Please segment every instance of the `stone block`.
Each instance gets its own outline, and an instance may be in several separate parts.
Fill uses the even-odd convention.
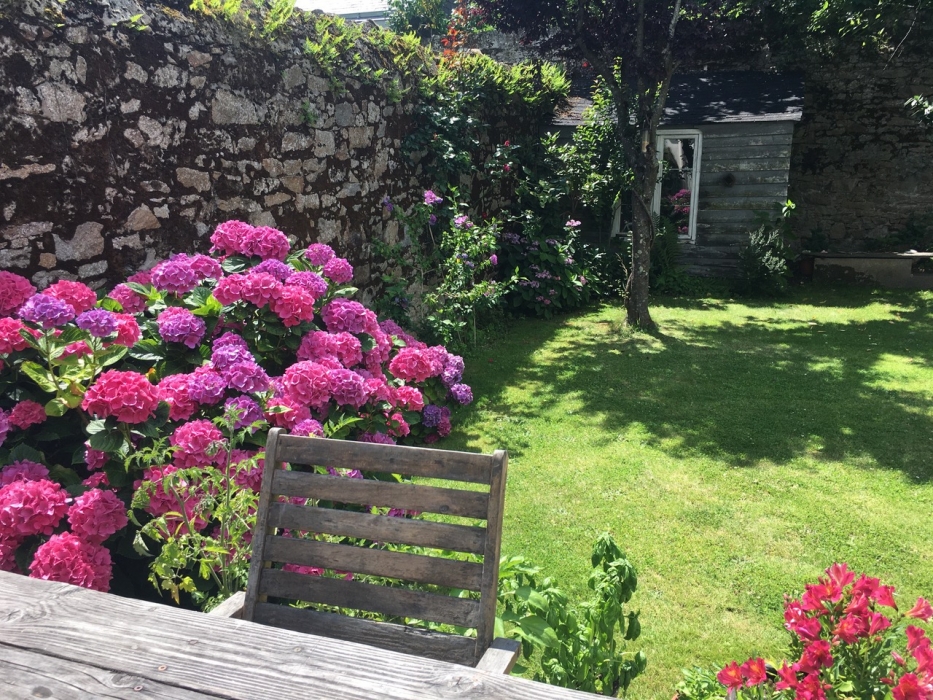
[[[209,190],[211,186],[209,173],[189,168],[180,167],[176,169],[176,180],[183,186],[202,192]]]
[[[162,226],[150,208],[146,205],[139,205],[129,216],[126,223],[126,228],[131,231],[157,229]]]
[[[103,253],[105,242],[102,232],[104,226],[97,222],[86,222],[77,227],[73,236],[70,240],[65,240],[57,235],[53,235],[56,256],[61,260],[83,260],[94,257]]]
[[[259,108],[247,98],[239,96],[225,90],[218,90],[211,104],[212,121],[217,124],[238,124],[247,125],[260,123]]]
[[[43,83],[37,87],[43,116],[54,122],[75,122],[80,123],[84,121],[86,117],[85,112],[86,100],[83,95],[70,86],[60,83]]]

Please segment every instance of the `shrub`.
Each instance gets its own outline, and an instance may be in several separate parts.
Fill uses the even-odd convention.
[[[763,225],[749,234],[748,244],[739,253],[739,273],[738,290],[744,294],[768,296],[780,295],[786,291],[789,274],[788,262],[789,252],[780,229],[769,225]]]
[[[202,600],[237,583],[214,575],[237,563],[236,552],[251,524],[251,501],[266,428],[277,424],[298,433],[368,441],[433,442],[450,432],[450,408],[471,399],[469,388],[461,382],[463,361],[440,346],[428,347],[390,321],[379,323],[374,313],[351,299],[353,268],[324,244],[292,252],[286,235],[274,229],[232,221],[220,225],[211,238],[213,255],[177,255],[117,286],[101,299],[81,282],[60,281],[40,293],[24,278],[4,271],[0,278],[0,568],[106,589],[110,579],[111,549],[137,534],[126,528],[125,507],[134,495],[136,524],[166,556],[153,562],[153,580],[177,598],[182,589]],[[182,557],[180,534],[200,535],[199,548]],[[117,494],[124,507],[116,509],[111,493]],[[138,547],[145,552],[147,541],[136,537]],[[173,558],[183,566],[161,566]],[[146,525],[161,518],[161,529]]]
[[[892,697],[896,700],[921,699],[933,696],[933,650],[924,630],[910,624],[911,620],[929,621],[933,616],[933,607],[921,597],[908,612],[899,613],[894,588],[864,574],[857,576],[844,564],[833,564],[815,584],[809,584],[800,599],[786,599],[784,613],[785,627],[791,635],[790,650],[792,662],[783,661],[779,668],[771,667],[761,658],[751,658],[741,664],[733,660],[715,675],[720,685],[715,694],[710,690],[709,672],[693,670],[678,688],[678,695],[686,700],[723,696],[726,692],[737,698],[792,697],[802,700],[825,700],[830,697],[875,700]]]

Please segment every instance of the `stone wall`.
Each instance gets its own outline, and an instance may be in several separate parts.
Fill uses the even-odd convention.
[[[814,59],[806,66],[804,114],[794,137],[789,196],[797,205],[795,225],[799,234],[807,237],[815,231],[828,238],[830,247],[837,250],[860,250],[868,239],[882,239],[902,229],[911,215],[933,214],[933,147],[928,130],[910,116],[904,103],[915,94],[933,95],[933,66],[925,54],[903,54],[890,60],[874,55],[852,55],[824,63]]]
[[[81,279],[98,288],[175,251],[204,250],[215,224],[233,217],[282,229],[298,243],[326,242],[356,265],[356,282],[364,287],[376,276],[369,242],[375,238],[397,243],[400,231],[380,204],[386,194],[402,202],[422,184],[400,150],[414,106],[409,102],[391,103],[382,87],[341,76],[345,89],[336,88],[304,54],[301,24],[286,38],[273,41],[184,10],[130,0],[75,0],[43,6],[36,0],[19,0],[0,11],[0,268],[27,275],[41,288],[58,278]],[[365,60],[378,64],[379,56],[363,55]]]

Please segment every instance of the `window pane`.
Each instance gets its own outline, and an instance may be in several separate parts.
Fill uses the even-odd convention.
[[[694,171],[696,144],[696,138],[686,137],[682,138],[663,138],[663,146],[662,159],[660,212],[662,223],[666,220],[681,236],[691,235],[689,228],[692,193],[694,189]]]

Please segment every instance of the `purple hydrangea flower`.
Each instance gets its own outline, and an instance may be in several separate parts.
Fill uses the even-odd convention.
[[[490,264],[496,267],[498,263],[498,259],[496,254],[492,254],[489,258]]]
[[[74,308],[68,303],[50,295],[40,293],[32,296],[20,309],[18,314],[21,319],[40,325],[46,329],[63,325],[75,317]]]
[[[0,447],[3,444],[10,429],[9,415],[6,411],[0,410]]]
[[[222,373],[227,371],[232,365],[243,362],[254,362],[255,359],[244,344],[231,343],[219,346],[215,343],[211,358],[211,362],[216,370]]]
[[[254,393],[266,391],[269,387],[269,378],[263,368],[253,361],[245,361],[233,364],[223,374],[228,386],[233,389],[246,393]]]
[[[353,269],[346,259],[334,257],[324,265],[323,274],[328,278],[338,284],[344,284],[350,282],[353,277]]]
[[[463,357],[456,355],[448,354],[441,377],[443,384],[449,388],[453,385],[460,382],[465,367]]]
[[[382,444],[396,444],[396,441],[390,436],[386,434],[377,432],[367,432],[360,435],[357,439],[357,441],[362,442]]]
[[[270,274],[278,280],[284,282],[294,271],[290,266],[283,262],[273,258],[271,258],[264,261],[252,268],[251,272],[262,272]]]
[[[182,254],[158,264],[152,269],[151,284],[160,291],[167,291],[179,294],[186,294],[195,288],[199,282],[199,277],[192,267],[190,259],[186,255]]]
[[[295,272],[288,277],[285,284],[300,286],[310,292],[316,299],[322,297],[326,294],[329,287],[328,282],[314,272],[306,271],[301,272]]]
[[[227,383],[223,376],[214,370],[206,368],[200,368],[196,372],[189,375],[188,388],[190,398],[199,404],[210,405],[218,403],[223,396],[227,388]]]
[[[431,190],[426,190],[424,193],[424,204],[431,206],[442,203],[444,200],[436,194]]]
[[[313,265],[318,266],[324,266],[330,260],[335,257],[335,253],[331,247],[325,244],[316,243],[311,245],[306,249],[305,254],[306,259]]]
[[[255,422],[263,420],[263,413],[261,408],[257,402],[248,396],[238,396],[238,397],[227,399],[224,405],[226,414],[232,409],[239,413],[233,428],[240,429],[249,426]]]
[[[117,331],[117,320],[114,314],[108,310],[96,308],[84,312],[77,317],[76,324],[80,329],[87,330],[92,335],[99,338],[104,338]]]
[[[248,351],[248,344],[242,337],[235,333],[231,332],[227,332],[214,340],[212,346],[215,350],[219,348],[233,345],[238,346]]]
[[[180,342],[193,349],[200,343],[206,331],[206,325],[203,319],[199,318],[186,309],[178,307],[169,307],[162,311],[157,319],[158,330],[161,337],[167,342]]]
[[[324,437],[323,427],[317,420],[311,419],[306,419],[299,422],[291,429],[290,434],[300,436],[309,436],[314,435],[320,437]]]
[[[427,428],[432,428],[437,426],[441,420],[442,414],[441,408],[438,405],[430,404],[424,407],[422,415],[422,425]]]
[[[189,265],[191,269],[201,280],[210,278],[220,280],[223,276],[223,272],[220,263],[208,256],[203,254],[195,254],[189,258]]]
[[[468,385],[460,383],[461,384],[455,384],[450,387],[450,394],[459,404],[464,405],[471,403],[473,399],[472,390]]]

